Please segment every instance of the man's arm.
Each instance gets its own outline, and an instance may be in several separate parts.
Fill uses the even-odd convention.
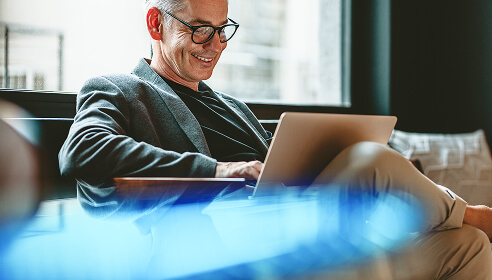
[[[131,108],[133,100],[128,100],[120,86],[103,77],[99,77],[88,81],[79,94],[77,102],[77,115],[59,155],[61,173],[79,178],[102,181],[119,176],[162,176],[185,177],[213,177],[215,173],[216,160],[196,152],[187,152],[181,153],[161,148],[142,141],[138,142],[129,134],[130,128],[130,120],[136,112]],[[150,126],[148,122],[141,125]],[[169,132],[170,138],[173,132]]]

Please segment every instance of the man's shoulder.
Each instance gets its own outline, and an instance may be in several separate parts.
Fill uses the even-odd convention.
[[[134,94],[138,92],[146,92],[154,90],[151,85],[143,79],[133,74],[125,73],[109,73],[111,74],[106,74],[89,78],[85,83],[81,90],[81,93],[88,92],[96,91],[107,92],[120,92],[124,94]]]
[[[111,84],[118,87],[125,88],[132,88],[136,86],[143,87],[141,86],[150,87],[150,82],[154,79],[156,75],[150,67],[147,61],[143,58],[139,60],[139,61],[136,67],[130,72],[118,72],[106,74],[90,78],[87,83],[98,85],[107,85]]]
[[[112,84],[120,86],[121,86],[144,83],[144,81],[138,77],[133,74],[127,73],[108,73],[110,74],[106,74],[90,78],[87,82],[89,83],[102,84]]]

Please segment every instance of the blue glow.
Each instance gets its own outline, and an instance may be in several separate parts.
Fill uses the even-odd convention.
[[[418,203],[399,193],[376,198],[361,193],[342,197],[335,191],[330,193],[279,196],[229,201],[218,201],[209,205],[197,204],[186,204],[162,210],[146,211],[147,215],[134,220],[123,220],[117,221],[90,217],[81,208],[76,200],[63,200],[44,203],[34,220],[0,257],[0,279],[153,279],[206,277],[216,279],[281,278],[358,262],[381,252],[390,252],[404,245],[408,240],[408,233],[418,230],[421,216]]]

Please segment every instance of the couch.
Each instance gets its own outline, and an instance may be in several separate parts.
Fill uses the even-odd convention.
[[[466,200],[469,204],[484,204],[492,207],[492,158],[485,134],[483,130],[479,130],[467,133],[453,134],[414,133],[395,130],[390,138],[389,145],[407,158],[413,161],[421,170],[425,175],[436,183],[447,187]]]
[[[471,203],[492,205],[492,194],[489,190],[492,185],[492,160],[484,130],[458,134],[437,134],[406,132],[399,130],[395,130],[390,140],[390,146],[421,167],[423,173],[436,183],[447,186]],[[61,177],[58,171],[58,162],[57,155],[60,148],[67,135],[75,114],[76,94],[70,93],[57,93],[16,90],[0,89],[0,98],[14,103],[32,113],[33,117],[25,121],[38,122],[43,133],[41,144],[46,156],[45,161],[48,168],[48,176],[52,181],[49,198],[58,198],[75,197],[76,191],[74,179]],[[261,120],[262,125],[268,130],[274,132],[277,120]],[[265,115],[263,109],[255,108]]]

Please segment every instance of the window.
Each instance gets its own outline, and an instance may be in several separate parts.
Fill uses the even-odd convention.
[[[343,0],[305,0],[301,2],[292,0],[229,0],[229,16],[241,24],[234,38],[230,41],[217,66],[212,77],[207,83],[217,90],[225,92],[246,101],[265,103],[330,105],[345,106],[342,91],[342,70]],[[84,81],[90,77],[111,72],[131,71],[140,57],[149,57],[151,51],[145,24],[145,13],[142,8],[142,0],[96,0],[74,1],[52,0],[1,0],[0,5],[1,38],[0,71],[3,87],[66,91],[78,92]]]
[[[228,48],[223,54],[209,83],[212,87],[248,101],[293,104],[342,105],[341,82],[341,0],[306,0],[302,1],[282,0],[229,0],[229,13],[241,26],[234,38],[228,43]]]
[[[22,40],[22,46],[23,52],[16,51],[20,46],[17,38],[17,32],[10,32],[8,65],[10,69],[20,68],[51,80],[54,75],[58,76],[53,68],[58,69],[57,46],[48,48],[39,46],[39,40],[46,37],[37,34],[55,31],[63,34],[61,88],[57,83],[51,84],[45,83],[44,87],[36,89],[78,92],[85,80],[93,76],[114,72],[131,71],[140,57],[150,57],[150,46],[145,24],[145,15],[143,11],[141,0],[93,0],[75,1],[53,0],[0,0],[0,21],[6,26],[15,26],[17,30],[31,30],[31,33],[24,32],[21,36],[30,36],[30,40]],[[5,46],[4,31],[0,31],[0,46],[1,50],[0,59],[1,68],[4,69],[5,57]]]

